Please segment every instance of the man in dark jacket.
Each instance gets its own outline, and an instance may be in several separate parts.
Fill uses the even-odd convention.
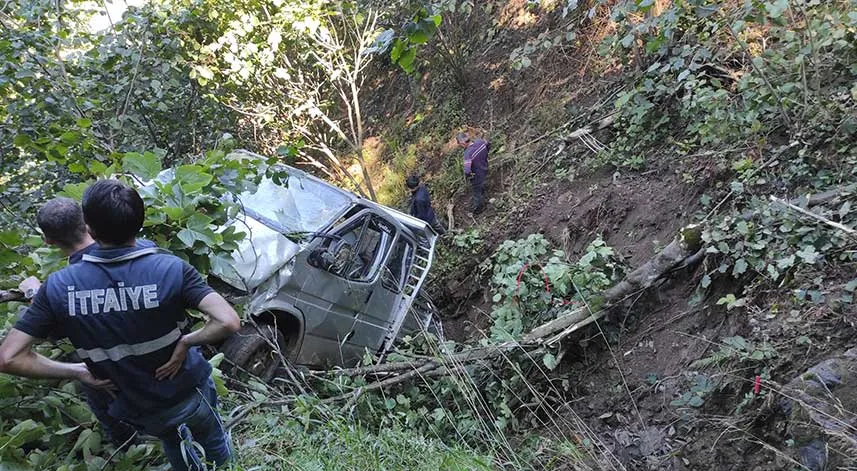
[[[98,246],[88,232],[80,205],[70,198],[58,197],[46,203],[37,213],[37,222],[46,244],[56,247],[67,256],[69,265],[81,262],[83,256],[97,250]],[[118,447],[130,442],[136,431],[130,426],[109,415],[107,411],[112,400],[111,394],[105,390],[97,389],[81,383],[81,389],[91,410],[101,424],[106,438]],[[28,277],[19,286],[26,299],[32,300],[42,284],[36,277]],[[137,248],[156,247],[153,242],[137,238]]]
[[[440,235],[445,234],[445,229],[438,223],[437,218],[431,203],[429,191],[424,184],[421,184],[418,176],[413,175],[407,178],[406,183],[412,194],[410,205],[410,214],[413,216],[426,222]]]
[[[471,139],[469,135],[465,133],[459,133],[456,138],[459,146],[465,149],[463,163],[465,177],[471,184],[472,189],[471,204],[471,212],[478,215],[484,208],[484,188],[487,177],[488,165],[488,155],[490,148],[489,143],[483,139]]]
[[[205,459],[223,466],[232,456],[227,434],[216,410],[217,395],[210,377],[211,368],[196,346],[218,342],[240,328],[240,321],[233,308],[204,282],[199,273],[184,261],[155,247],[141,248],[136,245],[136,236],[144,222],[144,203],[135,190],[115,180],[101,180],[89,187],[83,195],[83,214],[90,233],[99,247],[84,255],[81,261],[50,275],[34,296],[32,304],[0,345],[0,372],[31,378],[75,379],[95,388],[112,390],[116,397],[109,405],[108,414],[160,439],[173,470],[202,469],[202,463],[193,443],[198,443],[205,452]],[[38,338],[69,338],[83,363],[67,363],[51,360],[31,350]],[[203,328],[190,332],[186,309],[198,309],[209,317]]]

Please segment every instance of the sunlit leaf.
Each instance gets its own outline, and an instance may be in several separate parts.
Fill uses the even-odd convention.
[[[122,159],[122,167],[124,171],[135,175],[143,180],[149,180],[155,177],[162,169],[160,160],[154,153],[148,152],[142,154],[134,152],[129,152],[124,155]]]

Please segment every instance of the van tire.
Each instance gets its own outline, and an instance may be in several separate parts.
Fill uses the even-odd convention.
[[[278,345],[281,353],[287,357],[289,353],[285,350],[287,343],[283,335],[280,331],[270,324],[249,324],[243,326],[239,331],[231,335],[222,345],[220,350],[229,361],[238,367],[232,366],[227,373],[237,377],[246,376],[247,371],[266,382],[271,381],[274,377],[277,368],[281,366],[281,358],[272,347],[271,343]]]

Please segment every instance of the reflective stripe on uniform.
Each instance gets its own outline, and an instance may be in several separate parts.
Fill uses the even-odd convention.
[[[104,258],[85,253],[82,257],[82,261],[105,264],[122,262],[138,258],[146,255],[158,253],[169,254],[171,253],[168,251],[155,246],[128,253],[114,258]]]
[[[109,360],[114,361],[119,361],[130,356],[141,356],[153,353],[166,347],[177,341],[182,335],[182,329],[188,325],[188,320],[177,323],[177,328],[162,336],[152,340],[135,344],[121,344],[105,349],[101,348],[87,349],[77,349],[76,352],[82,359],[88,359],[94,362],[100,362]]]

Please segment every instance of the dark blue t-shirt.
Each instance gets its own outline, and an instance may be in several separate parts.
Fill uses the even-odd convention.
[[[36,338],[67,337],[96,376],[110,379],[120,389],[108,412],[119,419],[129,419],[174,405],[190,396],[210,375],[211,368],[197,348],[190,349],[181,371],[172,379],[156,380],[154,374],[156,369],[168,361],[178,340],[190,325],[185,309],[197,308],[201,300],[213,291],[194,268],[179,258],[163,252],[134,257],[135,252],[146,249],[138,246],[112,249],[87,248],[88,255],[96,257],[105,263],[84,260],[73,264],[49,276],[34,298],[31,306],[14,327]],[[122,261],[115,259],[128,256],[133,258]]]

